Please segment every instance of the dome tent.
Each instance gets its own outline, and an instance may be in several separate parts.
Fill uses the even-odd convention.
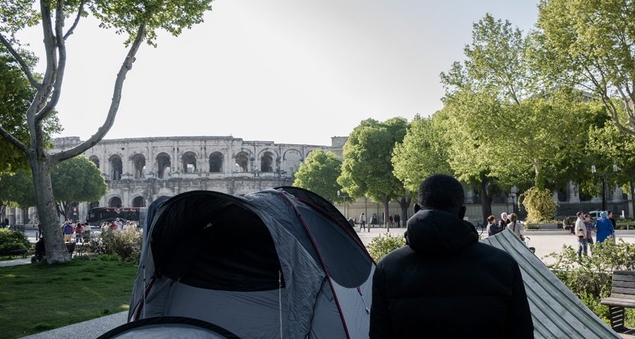
[[[372,276],[375,265],[353,228],[332,204],[310,191],[292,187],[280,187],[237,197],[213,191],[195,191],[183,193],[168,199],[157,200],[149,207],[141,260],[131,299],[129,321],[154,317],[184,317],[202,320],[221,327],[242,338],[303,338],[359,338],[368,336]]]

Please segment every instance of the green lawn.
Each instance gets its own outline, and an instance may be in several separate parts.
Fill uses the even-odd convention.
[[[113,261],[74,259],[68,263],[53,265],[43,263],[0,268],[0,322],[2,328],[0,338],[16,338],[127,310],[137,268],[134,264]]]

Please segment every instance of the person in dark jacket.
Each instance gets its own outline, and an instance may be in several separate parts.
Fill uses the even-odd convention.
[[[379,262],[373,276],[372,301],[370,320],[370,338],[533,338],[533,323],[520,269],[516,261],[506,252],[478,241],[479,237],[473,226],[463,219],[465,212],[463,188],[457,180],[447,175],[434,175],[421,182],[418,194],[418,203],[421,208],[407,223],[408,245],[391,252]],[[496,321],[483,321],[483,316]]]

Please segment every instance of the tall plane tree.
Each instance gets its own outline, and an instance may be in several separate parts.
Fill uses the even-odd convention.
[[[617,128],[622,132],[635,137],[635,26],[632,21],[635,16],[635,3],[631,0],[542,0],[539,5],[538,30],[536,35],[538,41],[536,58],[555,84],[560,85],[578,86],[598,96],[602,101]],[[620,109],[625,109],[626,114],[620,114]]]
[[[354,198],[365,196],[372,200],[383,204],[385,218],[389,215],[388,203],[392,200],[398,202],[404,212],[411,203],[412,195],[394,175],[391,159],[395,145],[402,142],[408,127],[408,121],[402,118],[393,118],[381,123],[372,119],[367,119],[354,129],[343,148],[343,155],[342,174],[337,180],[347,194]]]
[[[34,0],[0,0],[0,42],[18,64],[35,92],[28,108],[23,113],[22,119],[27,120],[29,135],[28,142],[23,141],[4,125],[0,126],[0,136],[12,144],[25,154],[32,171],[38,211],[44,234],[47,262],[66,262],[71,258],[63,242],[58,222],[56,206],[51,181],[51,169],[58,163],[81,154],[102,140],[113,125],[120,103],[125,79],[136,59],[137,51],[144,42],[156,47],[157,32],[162,29],[177,37],[184,29],[203,21],[203,13],[211,9],[211,0],[169,0],[146,1],[124,0],[119,1],[85,0],[56,1],[40,0],[36,5]],[[101,127],[87,140],[70,149],[50,155],[46,150],[44,122],[52,114],[61,96],[67,61],[67,42],[72,36],[80,21],[91,14],[99,21],[101,27],[114,29],[117,33],[127,35],[126,44],[128,49],[115,80],[113,94],[106,118]],[[16,36],[19,31],[34,25],[40,26],[43,36],[45,70],[41,79],[35,76],[32,69],[20,52],[22,46]]]
[[[462,63],[455,63],[449,72],[441,75],[446,91],[445,101],[453,147],[450,148],[450,164],[459,177],[468,182],[472,180],[497,180],[503,187],[533,185],[541,189],[553,189],[562,187],[584,167],[582,163],[583,146],[588,138],[579,131],[588,129],[590,115],[594,110],[573,93],[565,88],[551,88],[547,91],[534,69],[528,53],[530,44],[519,29],[515,28],[507,21],[496,20],[489,14],[474,25],[472,44],[465,47],[466,60]]]

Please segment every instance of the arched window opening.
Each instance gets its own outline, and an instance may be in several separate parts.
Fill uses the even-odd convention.
[[[171,163],[169,155],[165,153],[161,153],[156,157],[157,163],[157,174],[159,179],[166,179],[170,177],[170,171]]]
[[[145,200],[142,196],[138,196],[134,198],[132,202],[132,207],[146,207]]]
[[[222,172],[223,158],[223,154],[219,152],[215,152],[210,155],[209,160],[209,171],[211,172],[218,173]]]
[[[93,156],[90,157],[89,160],[94,163],[97,168],[100,169],[100,161],[98,157],[93,155]]]
[[[182,160],[183,172],[186,173],[192,173],[196,171],[196,155],[192,152],[187,152],[182,156]]]
[[[108,205],[108,207],[113,207],[118,208],[122,207],[122,202],[120,198],[118,197],[113,197],[109,200]]]
[[[270,152],[266,152],[261,158],[261,172],[273,172],[273,154]]]
[[[249,157],[248,157],[247,153],[243,152],[241,152],[236,155],[236,165],[239,169],[240,172],[248,172]]]
[[[111,180],[121,180],[122,173],[123,167],[121,158],[117,155],[115,155],[110,158],[111,168]]]
[[[138,154],[133,157],[134,173],[134,179],[141,179],[145,178],[145,168],[146,162],[145,158],[142,154]]]

